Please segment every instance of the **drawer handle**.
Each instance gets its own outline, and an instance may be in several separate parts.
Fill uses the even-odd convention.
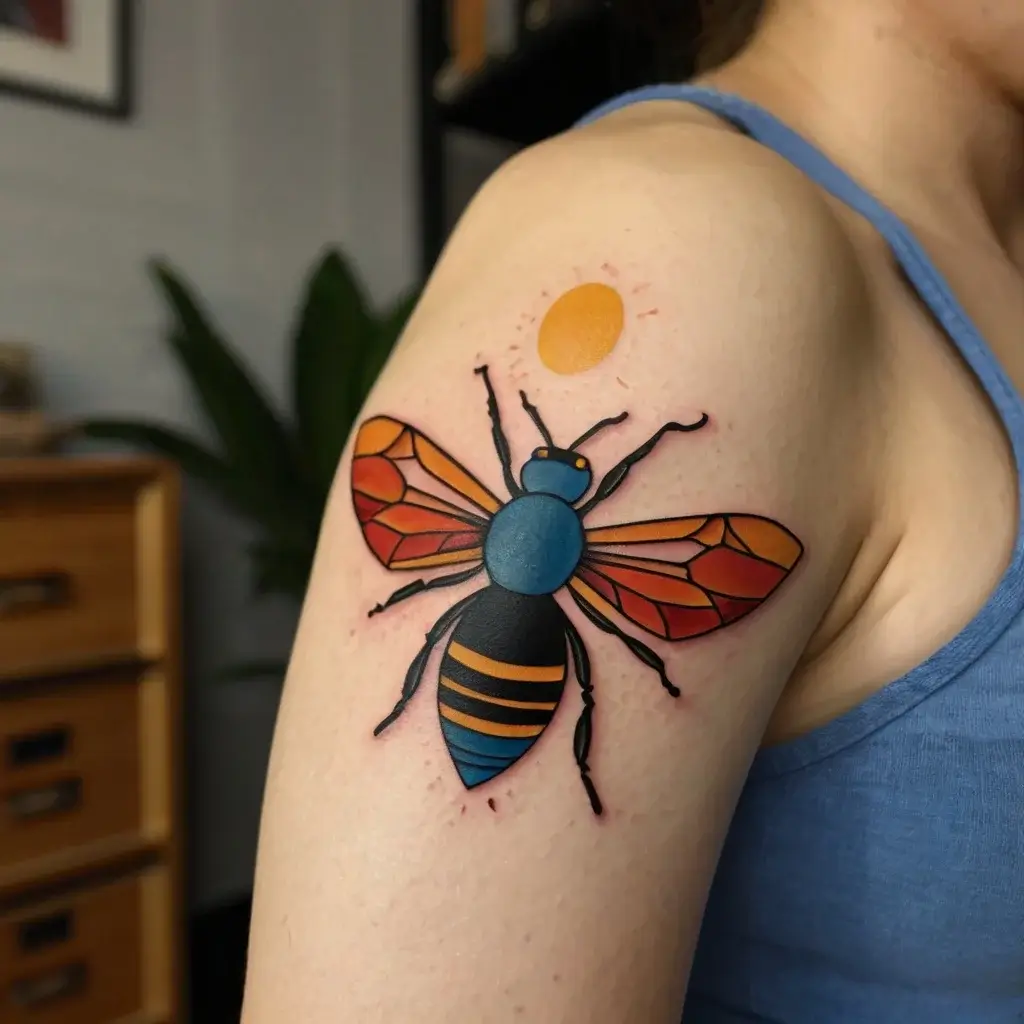
[[[74,935],[74,916],[72,910],[58,912],[24,921],[18,925],[18,946],[23,952],[34,953],[42,949],[68,942]]]
[[[56,814],[66,812],[78,806],[80,802],[82,786],[80,778],[64,779],[51,785],[18,791],[9,795],[7,799],[8,811],[13,819],[23,822]]]
[[[49,572],[31,576],[0,579],[0,617],[62,606],[70,600],[70,578],[67,573]]]
[[[10,987],[10,1002],[18,1009],[34,1010],[50,1003],[76,995],[84,989],[87,973],[85,963],[74,963],[33,977],[16,980]]]
[[[70,730],[66,727],[55,727],[11,737],[8,742],[8,762],[12,768],[20,768],[38,764],[42,762],[60,759],[67,754],[70,744]]]

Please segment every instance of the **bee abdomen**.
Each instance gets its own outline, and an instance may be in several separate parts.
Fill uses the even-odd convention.
[[[564,688],[565,665],[527,666],[499,662],[453,641],[441,663],[438,697],[442,731],[457,769],[465,785],[471,788],[500,774],[529,750],[552,718]]]

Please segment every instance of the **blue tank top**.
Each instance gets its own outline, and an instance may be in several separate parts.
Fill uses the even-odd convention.
[[[1004,1024],[1024,1019],[1024,517],[1008,570],[982,610],[953,640],[918,666],[830,724],[757,756],[731,825],[706,909],[684,1013],[684,1024]],[[808,142],[764,110],[737,97],[693,86],[656,86],[620,96],[587,116],[585,123],[640,100],[673,99],[700,105],[783,156],[824,189],[872,223],[990,396],[1012,443],[1020,483],[1024,483],[1024,403],[941,275],[905,224]]]

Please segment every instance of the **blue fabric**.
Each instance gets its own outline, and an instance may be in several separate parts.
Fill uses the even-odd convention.
[[[1007,1024],[1024,1019],[1024,528],[1021,524],[1008,570],[979,614],[944,648],[831,724],[757,756],[729,833],[709,899],[686,1003],[684,1024]],[[1020,483],[1024,483],[1024,404],[934,264],[903,222],[804,139],[765,111],[741,98],[691,86],[653,87],[621,96],[590,114],[585,122],[640,100],[673,99],[700,105],[777,152],[825,189],[869,220],[888,243],[909,279],[988,392],[1012,443]]]

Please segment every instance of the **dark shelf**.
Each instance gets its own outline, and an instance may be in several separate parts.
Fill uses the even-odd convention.
[[[420,190],[422,271],[426,276],[443,247],[448,219],[444,211],[445,161],[443,139],[446,128],[461,127],[525,147],[567,130],[587,112],[618,93],[660,80],[679,80],[688,76],[698,32],[698,5],[692,0],[604,0],[589,10],[555,22],[522,38],[516,51],[504,58],[492,58],[482,70],[456,86],[451,97],[435,97],[436,78],[448,59],[444,0],[419,0],[418,11]]]
[[[614,44],[614,29],[611,15],[604,8],[574,17],[532,34],[511,56],[492,59],[483,69],[465,82],[455,100],[438,103],[441,119],[448,125],[467,128],[522,145],[532,144],[568,128],[585,113],[623,87],[610,58]]]

